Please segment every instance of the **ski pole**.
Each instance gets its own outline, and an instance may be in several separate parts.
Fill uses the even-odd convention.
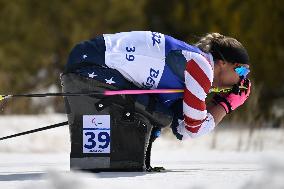
[[[34,94],[36,93],[26,94],[16,94],[4,95],[0,95],[0,101],[3,100],[11,98],[20,97],[52,97],[61,96],[65,97],[70,96],[83,96],[102,95],[107,95],[105,96],[113,95],[132,94],[148,94],[175,93],[180,93],[184,92],[184,89],[151,89],[147,90],[107,90],[102,92],[96,91],[86,92],[70,93],[72,92],[52,93],[42,93]],[[211,88],[209,92],[212,93],[219,93],[224,92],[224,93],[232,91],[232,88],[219,89],[217,88]],[[247,89],[246,87],[240,86],[240,89]]]
[[[31,130],[23,132],[18,133],[16,134],[10,135],[3,137],[0,138],[0,141],[3,140],[16,137],[24,135],[33,133],[41,131],[50,129],[66,125],[68,124],[68,121],[64,121],[66,122],[63,122],[47,126]]]

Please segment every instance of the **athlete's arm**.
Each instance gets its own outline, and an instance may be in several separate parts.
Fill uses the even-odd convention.
[[[183,111],[184,119],[178,121],[177,132],[182,135],[182,139],[197,137],[208,133],[213,130],[216,124],[215,119],[219,122],[224,116],[223,111],[219,106],[215,106],[207,110],[207,108],[205,100],[210,89],[213,81],[213,69],[211,65],[207,59],[200,54],[186,51],[182,51],[185,57],[187,62],[184,74],[185,76],[185,86],[183,104]]]
[[[224,109],[221,105],[217,104],[218,105],[213,105],[208,107],[207,109],[208,113],[209,113],[213,116],[215,124],[216,125],[218,125],[222,120],[225,116],[226,115],[226,111]]]

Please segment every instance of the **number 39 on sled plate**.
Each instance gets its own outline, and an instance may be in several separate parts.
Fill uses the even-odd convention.
[[[83,153],[110,153],[110,115],[84,115],[83,118]]]

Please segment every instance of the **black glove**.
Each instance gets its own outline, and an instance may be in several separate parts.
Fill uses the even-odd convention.
[[[173,133],[176,137],[178,140],[182,140],[182,138],[183,136],[177,132],[177,128],[179,124],[178,121],[178,119],[183,119],[183,99],[181,99],[183,98],[179,99],[171,105],[171,109],[174,114],[172,123],[171,124],[171,128]]]
[[[174,117],[172,122],[171,127],[173,133],[176,137],[178,140],[182,140],[183,136],[184,135],[179,134],[177,130],[178,124],[179,126],[178,119],[175,117]]]

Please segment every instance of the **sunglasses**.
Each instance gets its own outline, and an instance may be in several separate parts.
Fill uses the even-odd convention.
[[[244,66],[239,66],[234,69],[237,74],[241,77],[246,78],[250,71],[250,69]]]

